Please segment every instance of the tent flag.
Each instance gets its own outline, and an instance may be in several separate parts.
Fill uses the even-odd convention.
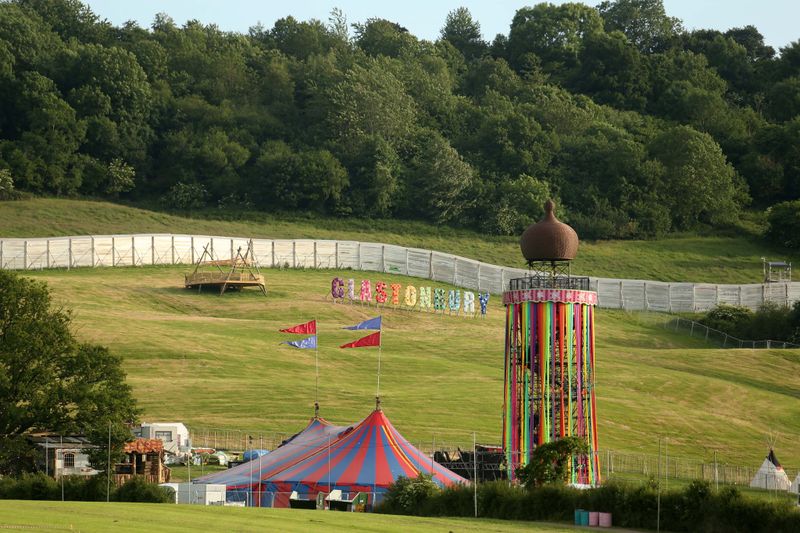
[[[283,333],[308,334],[316,334],[316,320],[311,320],[311,321],[288,328],[284,329],[278,330]]]
[[[381,345],[380,330],[350,343],[345,344],[339,347],[342,348],[355,348],[360,347],[379,346]]]
[[[355,325],[342,328],[344,329],[353,330],[360,330],[364,329],[371,330],[381,330],[381,315],[364,321]]]
[[[280,344],[287,344],[294,347],[302,349],[317,349],[317,338],[316,334],[306,338],[298,341],[284,341]]]

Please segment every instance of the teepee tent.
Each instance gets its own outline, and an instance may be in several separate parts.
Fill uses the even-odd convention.
[[[771,490],[789,490],[791,484],[787,476],[776,457],[771,447],[769,453],[751,482],[749,487]]]
[[[264,504],[279,507],[288,506],[288,495],[295,491],[301,499],[314,499],[321,492],[326,494],[334,490],[342,491],[344,498],[352,498],[357,492],[368,493],[369,505],[379,502],[389,486],[400,477],[414,478],[421,474],[432,474],[434,482],[443,487],[461,483],[468,483],[465,479],[437,463],[409,443],[394,427],[381,409],[376,409],[356,426],[344,432],[331,442],[323,444],[314,454],[307,456],[293,465],[263,479],[261,490],[264,494]],[[274,495],[269,502],[268,494]]]
[[[791,485],[789,491],[796,494],[800,494],[800,473],[798,473]]]

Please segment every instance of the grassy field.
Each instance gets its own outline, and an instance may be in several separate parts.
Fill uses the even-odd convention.
[[[207,234],[244,237],[346,239],[389,243],[448,252],[491,263],[519,267],[523,266],[516,237],[491,237],[468,231],[407,221],[298,218],[275,218],[259,213],[238,214],[222,211],[212,211],[190,218],[102,202],[60,199],[35,199],[0,203],[0,237],[40,237],[66,235],[163,232]],[[616,241],[582,242],[572,272],[600,277],[720,283],[756,283],[761,281],[761,257],[799,261],[800,257],[767,247],[743,230],[740,236],[678,236],[654,241]]]
[[[336,304],[325,298],[334,274],[359,278],[359,273],[325,271],[265,270],[270,292],[266,299],[253,289],[221,296],[182,289],[182,266],[31,272],[30,276],[48,282],[58,302],[73,308],[76,333],[81,339],[106,344],[122,356],[145,420],[181,420],[194,428],[292,433],[300,429],[311,415],[314,396],[314,352],[278,345],[290,336],[276,330],[313,318],[320,321],[320,413],[334,423],[349,424],[366,416],[374,405],[377,352],[371,348],[340,350],[337,346],[360,336],[339,328],[378,314],[376,308]],[[792,477],[800,463],[800,350],[721,350],[663,329],[658,315],[599,310],[597,322],[597,385],[601,448],[656,454],[659,436],[669,438],[670,455],[710,460],[716,450],[721,462],[758,466],[765,456],[765,436],[777,433],[777,452]],[[501,302],[492,298],[487,319],[472,319],[385,309],[381,391],[385,411],[398,429],[416,444],[428,448],[434,443],[471,445],[473,431],[481,443],[500,442],[503,362],[503,318]],[[372,280],[420,284],[408,278],[371,275]]]
[[[373,514],[328,512],[281,509],[211,507],[159,504],[87,502],[0,501],[0,529],[91,532],[157,532],[202,531],[249,532],[256,531],[305,532],[310,531],[343,532],[361,531],[382,533],[391,532],[425,533],[432,532],[541,532],[564,533],[579,530],[566,525],[475,519],[447,518],[427,518]]]

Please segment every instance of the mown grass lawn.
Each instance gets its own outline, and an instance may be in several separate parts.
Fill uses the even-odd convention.
[[[402,434],[424,449],[444,445],[471,446],[473,431],[482,443],[500,443],[502,421],[504,316],[499,298],[493,296],[485,320],[332,303],[327,295],[333,275],[362,279],[360,272],[340,271],[265,270],[270,295],[266,298],[254,289],[220,296],[182,289],[183,274],[188,267],[131,267],[33,272],[28,274],[51,285],[56,302],[74,309],[74,325],[79,339],[106,344],[122,357],[145,420],[182,420],[195,430],[206,429],[244,436],[278,432],[287,435],[301,429],[314,412],[314,352],[278,345],[283,340],[296,337],[276,330],[315,318],[319,321],[321,415],[335,423],[348,425],[365,417],[375,405],[377,350],[373,348],[341,350],[338,345],[358,338],[360,333],[340,329],[380,313],[384,318],[381,394],[385,412]],[[768,434],[777,435],[776,452],[793,478],[800,463],[800,350],[721,350],[662,328],[662,316],[600,309],[597,313],[597,392],[601,449],[656,454],[659,436],[668,438],[671,456],[711,460],[716,450],[720,462],[758,466],[764,458]],[[364,273],[373,280],[420,285],[422,280]]]
[[[0,529],[91,532],[197,532],[242,532],[265,531],[303,533],[309,531],[332,532],[348,532],[357,531],[383,533],[396,532],[410,533],[447,532],[542,532],[563,533],[579,529],[564,525],[479,519],[447,518],[428,518],[373,514],[256,508],[211,507],[183,505],[132,503],[23,501],[0,501]]]
[[[259,213],[213,210],[197,214],[192,218],[98,201],[59,199],[33,199],[13,202],[0,202],[0,237],[39,237],[73,235],[145,233],[152,232],[209,234],[213,235],[270,238],[347,239],[395,244],[437,250],[505,266],[524,267],[516,237],[487,236],[473,232],[411,221],[319,218],[297,216],[278,218]],[[761,257],[800,261],[800,256],[772,248],[743,232],[740,236],[708,235],[687,235],[649,241],[618,241],[582,242],[572,272],[599,277],[718,283],[759,283],[762,279]]]

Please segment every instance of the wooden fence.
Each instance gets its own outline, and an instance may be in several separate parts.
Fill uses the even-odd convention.
[[[372,242],[296,239],[255,239],[200,235],[158,234],[137,234],[133,235],[104,235],[17,239],[0,239],[0,268],[12,270],[32,270],[58,268],[193,264],[200,256],[207,245],[216,259],[225,260],[234,257],[238,248],[246,249],[248,242],[252,241],[255,260],[263,267],[280,268],[347,269],[405,275],[448,283],[465,289],[501,293],[512,278],[525,277],[526,269],[497,266],[442,252]],[[800,282],[733,285],[728,284],[676,283],[640,280],[590,278],[590,288],[598,293],[600,307],[621,309],[672,312],[706,311],[721,303],[740,305],[755,309],[767,301],[789,306],[800,299]]]

